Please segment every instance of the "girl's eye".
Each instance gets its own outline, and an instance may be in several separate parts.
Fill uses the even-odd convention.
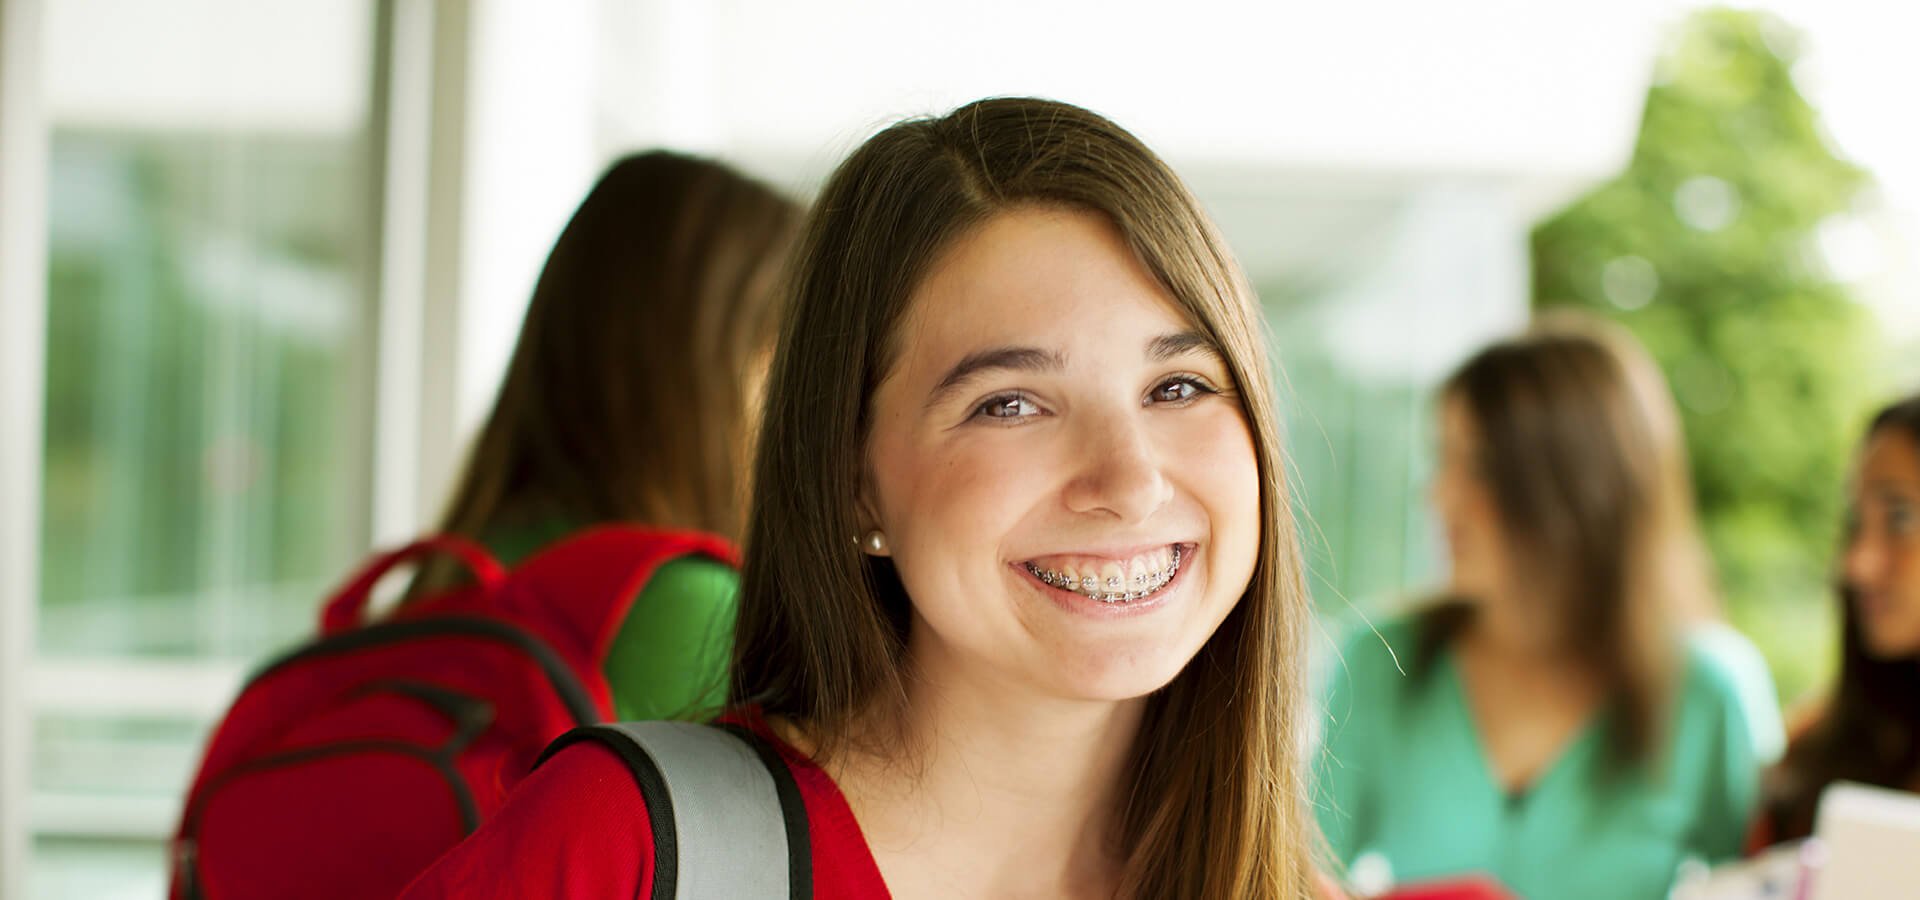
[[[1186,403],[1206,394],[1219,393],[1212,386],[1196,376],[1182,375],[1170,378],[1155,386],[1149,394],[1149,403],[1180,405]]]
[[[1889,504],[1886,516],[1887,527],[1889,532],[1896,535],[1905,535],[1913,533],[1920,522],[1916,520],[1915,509],[1913,505],[1899,501],[1895,501]]]
[[[1036,414],[1039,410],[1036,404],[1023,394],[1008,394],[994,397],[988,399],[975,408],[972,418],[984,418],[1004,420],[1015,420]]]

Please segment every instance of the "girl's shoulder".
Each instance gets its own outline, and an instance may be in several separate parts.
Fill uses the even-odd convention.
[[[419,877],[403,896],[408,900],[439,898],[504,898],[537,895],[560,897],[650,896],[654,864],[652,824],[639,788],[627,765],[611,747],[595,742],[579,742],[557,752],[514,789],[503,806],[469,837]]]
[[[1785,734],[1779,701],[1768,665],[1756,647],[1736,629],[1723,623],[1706,623],[1690,627],[1685,636],[1685,669],[1683,691],[1683,715],[1735,722],[1744,726],[1755,758],[1763,765],[1777,759],[1785,748]]]
[[[1376,667],[1382,666],[1392,669],[1404,669],[1421,636],[1422,614],[1417,610],[1390,613],[1374,618],[1356,617],[1344,628],[1340,646],[1341,656],[1350,663],[1357,662]]]
[[[1315,661],[1314,679],[1321,712],[1330,718],[1329,727],[1349,741],[1384,738],[1394,731],[1393,721],[1404,712],[1403,702],[1426,695],[1414,664],[1420,638],[1416,616],[1401,614],[1371,620],[1359,619],[1340,631],[1331,651]]]
[[[684,796],[680,791],[698,781],[674,786],[648,774],[620,742],[586,738],[578,731],[514,790],[500,811],[414,883],[404,900],[427,898],[549,896],[566,898],[651,896],[657,868],[667,868],[685,844],[659,852],[660,830],[676,835],[689,823],[678,818],[703,802],[699,791]],[[719,721],[754,745],[777,784],[784,782],[793,793],[780,803],[788,847],[796,849],[817,895],[862,900],[884,900],[888,895],[876,863],[845,797],[825,770],[780,738],[754,709],[733,711]],[[666,811],[657,822],[650,806]]]
[[[1354,691],[1368,694],[1401,692],[1411,687],[1416,668],[1416,656],[1422,652],[1423,615],[1419,610],[1388,614],[1375,619],[1357,618],[1345,628],[1331,665],[1333,675],[1350,681]]]

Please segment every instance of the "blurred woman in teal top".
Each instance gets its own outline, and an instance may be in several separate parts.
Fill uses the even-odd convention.
[[[772,190],[718,162],[659,150],[620,158],[602,175],[560,235],[537,281],[516,347],[495,403],[455,488],[440,531],[475,537],[508,564],[587,526],[616,522],[708,532],[738,541],[746,504],[746,471],[765,373],[780,318],[779,272],[798,232],[799,208]],[[739,578],[731,567],[705,558],[684,558],[661,565],[633,604],[604,662],[617,715],[623,719],[695,717],[718,710],[724,701]],[[438,588],[458,575],[443,563],[424,572],[414,592]]]
[[[1587,319],[1555,318],[1477,353],[1446,382],[1440,393],[1440,458],[1432,495],[1449,549],[1451,578],[1442,599],[1409,615],[1357,631],[1329,667],[1317,808],[1330,845],[1363,888],[1482,873],[1527,898],[1664,898],[1684,859],[1713,861],[1736,855],[1755,802],[1759,770],[1783,743],[1771,680],[1758,654],[1744,638],[1714,620],[1713,593],[1696,527],[1678,419],[1658,373],[1627,335]]]

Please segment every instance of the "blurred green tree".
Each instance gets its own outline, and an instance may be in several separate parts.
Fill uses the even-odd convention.
[[[1622,175],[1538,226],[1532,237],[1535,304],[1582,306],[1621,322],[1644,341],[1670,379],[1684,421],[1703,523],[1732,621],[1756,640],[1771,665],[1783,698],[1791,702],[1825,679],[1832,660],[1833,617],[1829,572],[1840,521],[1844,472],[1865,404],[1873,399],[1877,340],[1870,316],[1827,271],[1813,241],[1822,222],[1849,213],[1869,178],[1828,146],[1815,111],[1797,90],[1791,73],[1802,37],[1767,14],[1716,8],[1693,14],[1675,31],[1659,62],[1630,166]]]

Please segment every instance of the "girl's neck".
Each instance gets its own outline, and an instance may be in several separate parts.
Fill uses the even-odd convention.
[[[1498,592],[1479,596],[1468,626],[1460,636],[1460,645],[1478,655],[1495,656],[1518,662],[1530,660],[1549,666],[1569,658],[1563,638],[1552,619],[1540,605],[1545,598],[1520,596],[1512,592]]]
[[[1497,680],[1518,679],[1540,689],[1563,695],[1585,696],[1600,689],[1597,675],[1589,661],[1542,623],[1492,614],[1492,610],[1483,608],[1454,641],[1453,649],[1466,667]]]
[[[1020,897],[1113,896],[1123,858],[1118,843],[1124,779],[1145,701],[1087,701],[1050,698],[995,685],[915,678],[903,711],[856,725],[844,753],[827,760],[827,768],[845,795],[895,896],[939,896]]]

